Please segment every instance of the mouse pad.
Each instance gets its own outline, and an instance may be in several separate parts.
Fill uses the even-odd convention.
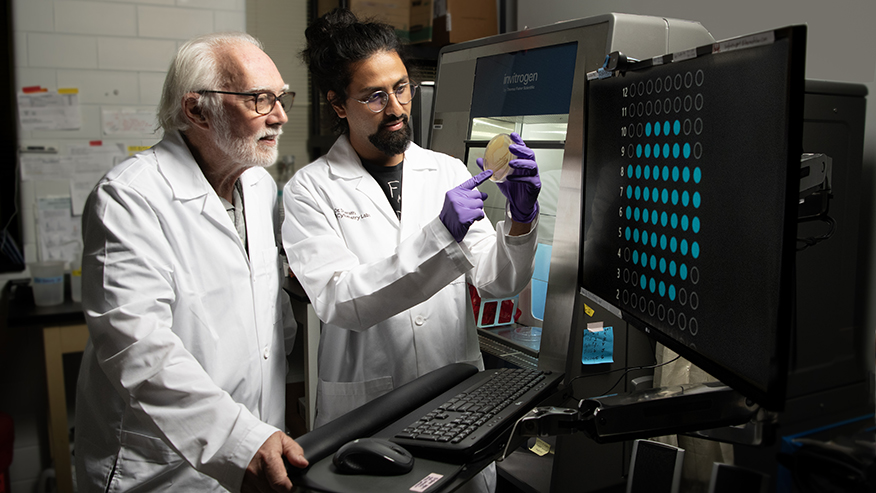
[[[415,459],[413,468],[408,474],[392,476],[348,475],[338,473],[332,462],[332,457],[328,457],[312,465],[303,476],[291,478],[295,486],[321,492],[346,493],[358,493],[377,492],[381,493],[402,492],[431,493],[440,491],[452,482],[465,465],[442,463],[419,458]]]

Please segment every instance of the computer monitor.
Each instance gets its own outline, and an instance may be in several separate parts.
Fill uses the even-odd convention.
[[[743,37],[636,63],[604,79],[589,82],[578,293],[583,304],[596,304],[641,330],[768,410],[781,410],[784,404],[789,340],[794,324],[796,232],[801,160],[806,26],[796,26]]]

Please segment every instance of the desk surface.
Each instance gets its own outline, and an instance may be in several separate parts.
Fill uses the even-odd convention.
[[[8,327],[34,327],[39,328],[58,325],[81,324],[86,321],[82,310],[81,303],[73,301],[70,296],[69,281],[68,275],[65,284],[65,295],[63,303],[51,306],[35,306],[33,299],[33,293],[28,279],[10,280],[4,289],[9,290],[8,294],[9,298],[7,320]]]

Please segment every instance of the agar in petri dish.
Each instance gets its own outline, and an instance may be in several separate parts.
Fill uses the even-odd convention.
[[[514,158],[508,147],[512,142],[509,134],[496,134],[487,145],[484,157],[484,168],[492,170],[494,174],[489,178],[495,182],[503,182],[506,176],[513,171],[509,164],[510,160]]]

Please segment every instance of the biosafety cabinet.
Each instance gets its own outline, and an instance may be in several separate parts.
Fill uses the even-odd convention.
[[[534,279],[518,300],[521,327],[497,326],[481,321],[483,350],[503,355],[517,364],[561,371],[565,369],[574,290],[580,223],[583,144],[586,108],[585,84],[588,73],[602,66],[608,53],[619,51],[631,58],[644,59],[708,44],[715,40],[699,22],[658,17],[614,13],[539,27],[444,47],[439,54],[432,115],[430,148],[460,158],[474,175],[479,172],[475,159],[484,155],[486,145],[495,134],[517,132],[535,153],[543,188],[540,194],[539,241]],[[504,218],[505,198],[494,184],[488,181],[479,188],[490,195],[484,208],[493,224]]]

